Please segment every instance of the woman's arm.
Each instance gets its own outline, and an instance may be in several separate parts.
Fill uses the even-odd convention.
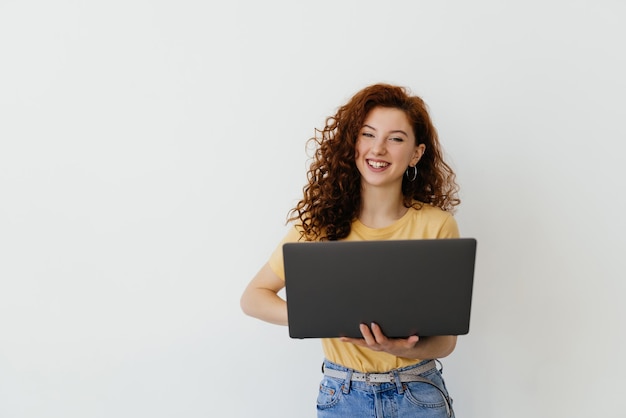
[[[273,272],[268,263],[266,263],[253,278],[248,285],[241,296],[240,303],[243,312],[248,315],[262,320],[271,323],[279,325],[287,325],[288,323],[286,302],[276,294],[284,287],[284,281]]]
[[[355,344],[376,351],[384,351],[399,357],[415,359],[432,359],[445,357],[452,353],[456,345],[457,336],[434,336],[424,337],[412,336],[406,339],[388,338],[384,335],[380,327],[373,322],[370,327],[364,324],[360,324],[360,329],[364,339],[346,338],[340,338],[345,342]]]

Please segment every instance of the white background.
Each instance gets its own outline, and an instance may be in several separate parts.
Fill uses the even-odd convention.
[[[365,85],[380,81],[408,86],[428,102],[445,150],[462,186],[458,220],[462,234],[479,240],[471,334],[460,337],[456,351],[443,362],[458,417],[623,417],[625,408],[625,240],[624,151],[626,108],[626,7],[622,1],[263,1],[208,2],[204,1],[1,1],[0,11],[0,418],[168,417],[313,417],[322,353],[317,340],[289,340],[287,330],[242,315],[239,295],[284,234],[286,213],[301,195],[307,160],[304,143],[335,109]]]

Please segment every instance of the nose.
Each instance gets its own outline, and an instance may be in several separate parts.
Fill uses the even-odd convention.
[[[386,143],[384,138],[377,138],[374,142],[372,146],[372,152],[376,155],[383,155],[386,151]]]

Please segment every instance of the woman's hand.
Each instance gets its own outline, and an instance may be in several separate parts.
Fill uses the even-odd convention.
[[[342,337],[340,341],[350,343],[376,351],[382,351],[400,357],[412,359],[429,359],[442,358],[448,356],[454,349],[456,345],[457,337],[453,335],[445,336],[437,336],[419,337],[415,335],[405,338],[387,338],[378,324],[372,323],[370,327],[365,324],[360,324],[360,330],[363,336],[363,339]]]
[[[413,358],[417,344],[420,340],[418,336],[414,335],[405,339],[401,338],[387,338],[378,324],[372,322],[371,328],[364,324],[360,324],[360,330],[363,336],[363,339],[355,338],[341,337],[341,341],[350,343],[376,351],[383,351],[399,357]]]

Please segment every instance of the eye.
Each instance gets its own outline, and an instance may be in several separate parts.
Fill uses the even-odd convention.
[[[404,139],[400,137],[392,137],[388,139],[392,140],[390,141],[399,142],[404,142]]]
[[[374,135],[372,133],[366,132],[362,132],[362,136],[370,138],[374,138]]]

